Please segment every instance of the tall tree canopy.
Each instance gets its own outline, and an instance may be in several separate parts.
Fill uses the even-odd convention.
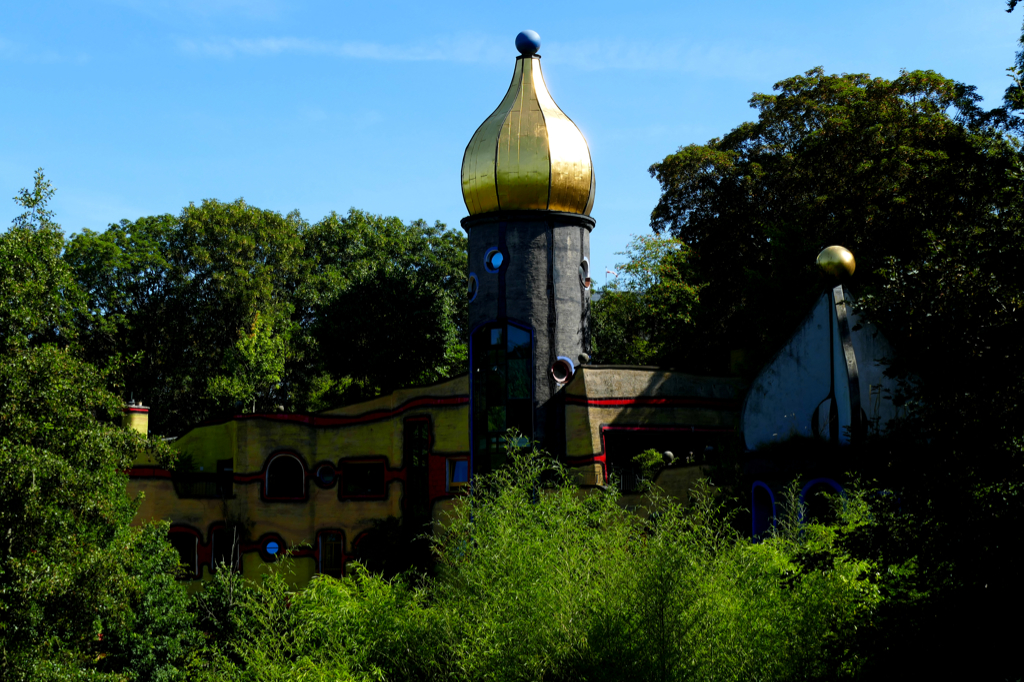
[[[166,447],[118,425],[123,401],[109,389],[117,359],[109,359],[104,371],[84,360],[75,325],[87,316],[84,296],[63,258],[64,236],[45,205],[54,191],[38,171],[33,191],[23,190],[15,200],[26,210],[0,238],[0,402],[0,680],[47,679],[81,679],[91,671],[90,679],[174,679],[193,641],[186,594],[175,581],[177,555],[165,541],[166,525],[130,526],[138,503],[126,494],[127,470],[138,456],[153,449],[166,457]]]
[[[463,296],[466,238],[437,224],[411,223],[352,210],[344,217],[333,213],[312,226],[296,212],[286,216],[253,207],[240,200],[230,204],[209,200],[184,208],[180,214],[148,217],[112,225],[104,232],[83,231],[69,242],[65,257],[87,295],[90,313],[81,325],[83,342],[94,362],[122,355],[128,360],[122,374],[125,394],[151,404],[151,425],[156,433],[173,434],[223,411],[315,410],[408,386],[432,382],[464,371],[466,302]]]
[[[594,297],[592,305],[592,326],[595,361],[607,364],[617,364],[675,366],[686,358],[688,338],[693,322],[693,312],[699,301],[700,285],[695,283],[688,266],[689,247],[670,237],[638,236],[633,239],[626,252],[619,254],[627,257],[627,261],[617,266],[617,276]]]
[[[273,372],[253,373],[238,350],[256,325],[259,334],[274,341],[256,344],[261,357],[250,359],[260,365],[282,366],[289,347],[287,340],[292,331],[293,296],[302,268],[301,218],[253,208],[240,200],[230,204],[207,200],[198,206],[191,204],[176,217],[168,215],[121,222],[102,233],[85,230],[70,241],[66,255],[88,296],[91,315],[82,336],[93,360],[124,354],[132,360],[123,377],[127,394],[152,405],[155,430],[162,433],[175,432],[233,405],[270,409],[281,402]],[[257,374],[266,380],[253,382]]]
[[[986,357],[984,335],[1018,323],[1020,282],[1021,155],[1018,141],[991,127],[973,130],[957,121],[957,114],[972,103],[963,101],[962,86],[931,71],[905,72],[892,81],[860,74],[828,76],[820,68],[775,84],[776,95],[756,94],[751,101],[759,117],[704,145],[687,145],[650,168],[663,190],[650,222],[656,232],[668,232],[692,248],[690,263],[697,281],[703,283],[691,361],[710,371],[720,369],[726,349],[749,347],[760,361],[775,350],[822,287],[813,263],[819,249],[840,243],[854,252],[858,266],[853,284],[895,343],[913,342],[913,372],[928,376],[949,353],[974,359]],[[938,333],[939,319],[958,326],[956,335]],[[957,306],[962,316],[936,315],[939,306]]]
[[[333,213],[303,232],[308,275],[300,290],[302,338],[304,345],[301,364],[295,366],[296,394],[311,409],[325,407],[344,398],[364,398],[403,387],[430,383],[464,372],[468,356],[465,343],[468,323],[465,284],[467,244],[465,236],[438,223],[431,226],[420,220],[405,225],[397,218],[372,215],[353,209],[343,216]]]

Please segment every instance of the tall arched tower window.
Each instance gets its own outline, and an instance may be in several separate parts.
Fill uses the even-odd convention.
[[[473,334],[471,341],[472,370],[474,470],[478,472],[490,471],[504,463],[506,445],[504,439],[507,429],[515,428],[527,439],[533,438],[533,373],[532,330],[512,323],[496,323],[483,326]]]

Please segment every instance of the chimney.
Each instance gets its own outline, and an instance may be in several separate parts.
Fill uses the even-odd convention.
[[[145,437],[148,437],[148,419],[149,407],[143,405],[132,400],[127,405],[124,409],[123,427],[134,429]]]

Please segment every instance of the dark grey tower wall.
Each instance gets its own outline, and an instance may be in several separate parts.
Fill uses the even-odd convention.
[[[550,367],[559,355],[577,364],[579,353],[590,352],[589,316],[589,292],[580,281],[579,266],[585,258],[589,263],[589,238],[596,221],[586,216],[543,211],[518,211],[483,214],[463,219],[462,224],[469,237],[469,272],[478,279],[478,293],[469,305],[470,331],[492,322],[506,320],[533,328],[533,360],[534,439],[553,454],[561,454],[565,446],[563,410],[557,395],[561,387],[551,375]],[[490,273],[485,266],[486,255],[493,248],[500,248],[504,260],[497,273]]]

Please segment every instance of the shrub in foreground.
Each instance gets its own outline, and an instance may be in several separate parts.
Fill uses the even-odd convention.
[[[790,492],[787,515],[772,536],[757,544],[735,534],[711,486],[699,485],[688,508],[652,493],[651,513],[643,515],[622,509],[615,492],[579,490],[548,457],[512,447],[507,467],[477,481],[473,493],[462,500],[432,540],[437,563],[433,576],[404,575],[389,581],[357,568],[342,580],[318,576],[304,592],[289,592],[286,560],[258,585],[224,574],[211,589],[227,594],[226,581],[239,581],[232,606],[225,610],[233,635],[214,639],[196,670],[212,679],[253,680],[659,680],[836,679],[855,676],[863,662],[850,646],[856,627],[868,628],[881,597],[873,564],[845,555],[838,541],[845,529],[872,522],[867,503],[855,493],[841,503],[838,525],[803,524],[795,487]]]

